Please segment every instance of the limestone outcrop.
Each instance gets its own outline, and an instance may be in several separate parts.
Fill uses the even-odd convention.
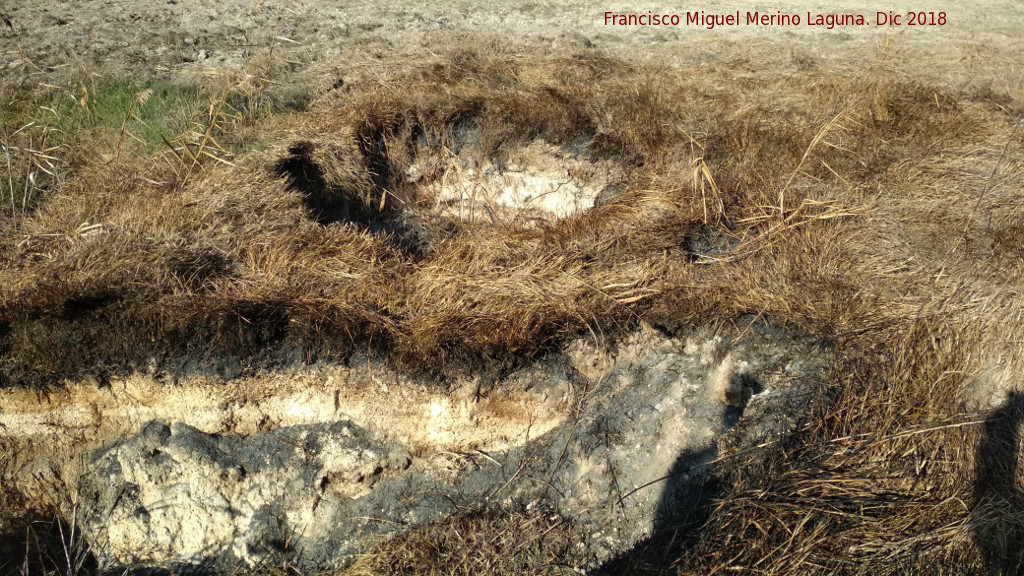
[[[499,446],[479,439],[453,449],[450,438],[431,448],[431,426],[421,427],[419,437],[398,426],[388,428],[359,410],[343,405],[324,420],[240,434],[229,429],[207,432],[188,422],[188,416],[149,420],[136,432],[95,449],[77,477],[79,496],[75,512],[89,546],[105,567],[251,566],[282,559],[309,570],[346,566],[376,538],[392,536],[467,509],[544,509],[568,519],[586,543],[585,554],[600,562],[623,552],[695,503],[701,484],[718,452],[718,440],[742,419],[744,408],[755,412],[742,434],[751,442],[782,433],[794,419],[769,417],[781,397],[790,416],[800,413],[797,379],[812,377],[826,355],[808,345],[766,329],[736,336],[706,332],[677,340],[647,328],[609,350],[582,339],[507,376],[478,398],[469,384],[420,408],[442,420],[447,412],[469,430],[476,423],[493,426],[503,413],[513,422],[524,410],[537,410],[542,431]],[[541,417],[543,406],[562,406],[560,422]],[[372,386],[357,369],[346,386]],[[377,378],[388,379],[383,368],[376,368]]]

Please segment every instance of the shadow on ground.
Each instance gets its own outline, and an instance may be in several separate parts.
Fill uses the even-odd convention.
[[[664,491],[655,520],[652,535],[647,539],[636,544],[632,549],[598,569],[592,576],[663,575],[676,575],[676,563],[695,543],[700,528],[708,519],[717,488],[713,479],[708,478],[709,463],[715,459],[717,451],[714,447],[703,451],[685,453],[679,456],[671,469],[669,477],[664,480]]]
[[[1020,431],[1024,416],[1024,393],[1012,392],[1002,406],[989,415],[984,424],[984,436],[977,449],[976,462],[975,506],[973,514],[974,535],[986,568],[992,574],[1024,574],[1024,491],[1019,480],[1021,464],[1024,453]]]
[[[668,474],[658,481],[663,491],[658,507],[651,536],[635,545],[632,549],[603,565],[592,576],[665,575],[674,575],[678,573],[677,563],[697,543],[701,528],[709,519],[715,500],[720,494],[719,486],[712,474],[713,463],[718,456],[717,446],[712,446],[702,451],[684,452],[678,456]],[[727,429],[737,424],[743,409],[729,407],[724,413],[723,420]]]

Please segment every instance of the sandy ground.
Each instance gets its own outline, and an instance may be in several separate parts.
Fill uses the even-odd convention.
[[[826,64],[856,70],[876,58],[879,45],[889,36],[896,50],[892,63],[907,75],[952,86],[1020,90],[1024,82],[1019,46],[1024,30],[1024,2],[985,0],[968,4],[945,1],[827,3],[803,0],[739,3],[710,0],[701,4],[662,2],[654,13],[681,15],[680,26],[607,26],[605,14],[647,14],[652,7],[634,2],[504,2],[474,1],[397,3],[228,0],[213,3],[190,0],[147,1],[105,0],[58,2],[5,0],[0,6],[0,49],[4,54],[0,74],[15,82],[41,81],[51,76],[102,69],[106,74],[196,72],[244,68],[258,58],[272,55],[287,61],[291,72],[314,89],[325,90],[342,78],[368,73],[383,77],[404,65],[430,59],[440,50],[463,47],[484,40],[507,49],[582,44],[621,58],[686,66],[718,62],[736,69],[738,76],[767,75]],[[714,27],[685,23],[687,11],[723,15],[738,13],[743,25]],[[799,16],[800,25],[753,26],[744,24],[748,13]],[[824,27],[808,22],[832,13],[864,16],[864,25]],[[936,25],[908,25],[911,12],[923,11],[929,24],[934,12]],[[884,13],[888,25],[878,25],[878,13]],[[898,26],[891,25],[891,14],[902,18]],[[944,12],[946,25],[937,24]]]

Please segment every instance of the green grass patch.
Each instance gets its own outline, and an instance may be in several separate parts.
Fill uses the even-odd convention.
[[[141,144],[146,152],[156,151],[162,144],[162,136],[170,138],[182,131],[190,117],[201,100],[195,87],[159,82],[145,84],[133,82],[115,81],[89,87],[82,83],[71,93],[64,91],[45,96],[35,107],[36,120],[50,125],[73,137],[115,137],[126,141],[131,140]]]

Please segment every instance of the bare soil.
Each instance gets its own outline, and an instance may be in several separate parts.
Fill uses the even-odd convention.
[[[658,8],[665,13],[703,12],[709,15],[755,12],[798,15],[802,25],[722,27],[710,30],[696,25],[672,27],[626,27],[605,25],[604,12],[644,14],[648,10],[630,3],[548,2],[506,3],[463,1],[452,3],[405,2],[383,6],[367,2],[321,3],[295,1],[235,0],[213,3],[178,0],[171,2],[138,2],[126,0],[91,0],[80,2],[8,2],[0,11],[8,24],[0,27],[6,60],[6,77],[18,83],[55,71],[94,70],[98,63],[107,74],[206,73],[226,68],[240,70],[254,59],[274,55],[286,61],[290,79],[324,92],[342,81],[367,75],[387,77],[413,63],[429,62],[436,50],[485,41],[510,48],[585,45],[621,58],[680,66],[714,63],[735,69],[737,77],[776,77],[789,69],[821,66],[853,70],[872,59],[883,39],[890,36],[900,52],[895,64],[905,76],[960,89],[970,86],[1010,92],[1020,89],[1016,48],[1024,15],[1022,3],[985,0],[967,5],[942,1],[926,5],[898,6],[881,2],[829,3],[787,0],[767,6],[713,1],[697,6],[669,3]],[[876,25],[878,12],[900,14],[907,23],[909,11],[945,12],[945,26]],[[865,16],[867,26],[808,26],[808,15],[851,14]]]

